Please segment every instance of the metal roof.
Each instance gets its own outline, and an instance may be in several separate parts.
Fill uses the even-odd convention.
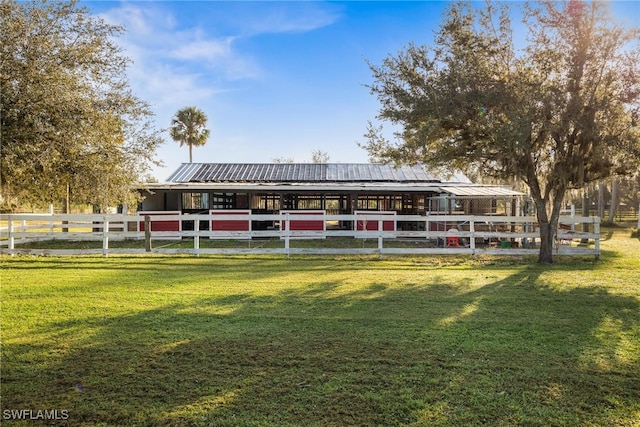
[[[515,196],[520,196],[525,195],[522,193],[503,186],[481,185],[453,186],[442,186],[440,187],[442,191],[446,192],[459,197],[485,197],[490,196],[495,197],[506,196],[510,197]]]
[[[308,163],[184,163],[168,179],[169,183],[223,182],[236,183],[298,183],[355,182],[436,183],[446,182],[466,184],[471,182],[465,176],[459,173],[448,176],[438,176],[428,172],[423,165],[410,165],[396,166],[389,164],[365,164],[343,163],[322,164]]]

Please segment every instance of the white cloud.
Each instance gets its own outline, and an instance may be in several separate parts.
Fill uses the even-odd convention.
[[[102,13],[101,17],[110,23],[124,26],[127,32],[117,39],[126,55],[133,60],[130,75],[133,88],[149,86],[147,82],[151,78],[161,79],[160,75],[164,73],[168,82],[182,82],[185,91],[212,93],[222,89],[210,86],[246,79],[254,80],[262,77],[261,66],[250,53],[239,51],[237,43],[240,39],[246,40],[267,33],[300,32],[311,31],[334,23],[340,16],[340,6],[316,2],[247,2],[225,3],[223,8],[214,2],[202,2],[195,14],[188,18],[176,16],[169,7],[161,2],[145,2],[129,3],[125,2]],[[193,88],[184,86],[193,83]]]
[[[207,82],[198,82],[205,86],[229,80],[252,79],[260,77],[260,68],[249,55],[244,55],[236,50],[234,44],[237,37],[233,35],[217,36],[210,34],[202,27],[195,25],[193,27],[179,28],[177,19],[170,11],[163,9],[162,3],[140,3],[132,4],[126,3],[117,8],[111,9],[101,15],[107,22],[124,26],[127,32],[117,40],[134,63],[130,74],[132,78],[169,71],[174,74],[185,73],[192,77],[198,75],[207,75]]]
[[[277,3],[267,2],[257,4],[258,9],[255,10],[256,4],[252,2],[253,12],[244,16],[242,24],[243,29],[249,34],[303,32],[312,31],[332,24],[340,18],[340,10],[338,6],[325,3],[315,2],[279,2]]]
[[[219,40],[198,40],[188,41],[185,45],[176,46],[170,54],[174,58],[186,60],[196,60],[214,61],[221,58],[226,59],[232,55],[231,46],[234,38],[229,37]]]
[[[155,9],[149,8],[144,8],[131,4],[124,4],[120,7],[111,9],[100,15],[104,19],[109,23],[125,26],[128,34],[132,34],[138,37],[151,35],[154,31],[154,25],[163,22],[168,23],[172,22],[166,15],[164,20],[159,15],[160,12]]]
[[[184,41],[173,46],[173,49],[167,54],[168,58],[175,60],[187,65],[199,67],[202,71],[218,73],[220,78],[230,80],[253,79],[259,78],[261,74],[260,68],[250,56],[240,54],[234,50],[233,42],[235,41],[235,37],[229,37],[217,39],[199,39],[188,34],[181,34],[180,36]]]

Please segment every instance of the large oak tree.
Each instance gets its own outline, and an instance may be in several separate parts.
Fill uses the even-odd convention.
[[[128,61],[114,40],[124,29],[107,23],[74,2],[43,1],[21,2],[8,0],[0,2],[0,53],[1,143],[0,175],[2,203],[45,205],[62,201],[80,203],[90,203],[102,208],[129,201],[134,184],[146,174],[154,159],[156,147],[162,142],[158,132],[152,128],[150,107],[131,93],[126,76]]]
[[[375,80],[369,87],[382,104],[377,118],[401,126],[395,142],[390,142],[382,136],[381,127],[370,126],[366,147],[372,157],[378,160],[401,162],[422,162],[434,166],[444,166],[500,179],[520,178],[528,187],[537,209],[541,242],[539,262],[552,262],[553,244],[565,191],[612,175],[637,171],[640,148],[640,70],[639,27],[629,28],[613,22],[606,2],[573,0],[568,2],[544,1],[535,4],[525,3],[518,10],[523,22],[513,25],[512,3],[487,3],[479,9],[477,3],[457,2],[448,8],[432,46],[410,45],[395,56],[390,56],[380,65],[369,64]],[[516,31],[527,31],[526,42],[515,41]]]

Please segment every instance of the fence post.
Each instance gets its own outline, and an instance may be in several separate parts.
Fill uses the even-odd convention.
[[[472,255],[475,255],[475,223],[473,219],[471,219],[470,222],[470,240],[469,240],[471,252],[472,252]]]
[[[378,247],[379,259],[382,259],[383,239],[383,217],[384,216],[380,215],[378,221],[378,229],[379,233],[378,238]]]
[[[51,218],[49,221],[49,234],[50,232],[53,236],[54,230],[54,220]],[[52,218],[54,214],[54,208],[53,204],[50,204],[49,207],[49,214]]]
[[[199,229],[200,225],[200,220],[195,218],[194,223],[194,253],[197,257],[199,255],[200,243]]]
[[[151,252],[152,248],[151,241],[151,220],[149,215],[145,215],[144,217],[145,229],[145,251],[147,252]]]
[[[590,215],[590,211],[589,207],[590,201],[589,197],[586,191],[585,191],[583,195],[583,199],[582,214],[583,217],[589,217]],[[589,223],[585,221],[583,224],[582,231],[586,233],[588,233],[590,228]],[[581,243],[586,244],[588,243],[588,239],[581,239]]]
[[[594,221],[594,233],[596,234],[595,239],[595,259],[598,260],[600,255],[600,218],[595,216]]]
[[[286,258],[289,258],[290,250],[290,231],[289,212],[285,213],[285,218],[283,223],[281,220],[281,226],[284,225],[285,229],[285,250]]]
[[[108,235],[109,231],[109,222],[107,218],[108,217],[103,217],[103,256],[107,256],[108,255],[109,243],[109,239]]]
[[[15,239],[13,233],[14,235],[13,219],[12,221],[11,215],[9,215],[8,220],[8,234],[9,238],[8,245],[8,249],[12,251],[15,249]]]

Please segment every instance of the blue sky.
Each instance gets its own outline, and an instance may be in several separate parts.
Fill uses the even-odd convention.
[[[264,1],[260,2],[180,1],[86,1],[81,3],[109,22],[124,25],[128,31],[117,40],[133,63],[127,73],[134,94],[151,104],[159,130],[168,128],[172,117],[179,108],[194,105],[208,114],[211,136],[206,146],[194,148],[194,162],[269,162],[276,158],[291,158],[297,162],[310,162],[313,150],[321,150],[329,154],[331,162],[368,162],[368,154],[356,144],[363,141],[368,119],[373,121],[378,110],[378,102],[365,86],[373,81],[366,60],[378,65],[386,57],[403,49],[408,43],[425,44],[431,41],[447,3],[438,1],[376,2]],[[188,149],[175,144],[165,132],[165,142],[158,151],[158,157],[165,165],[152,171],[156,179],[163,181],[183,162],[188,162]],[[619,2],[625,18],[640,19],[640,2]]]

